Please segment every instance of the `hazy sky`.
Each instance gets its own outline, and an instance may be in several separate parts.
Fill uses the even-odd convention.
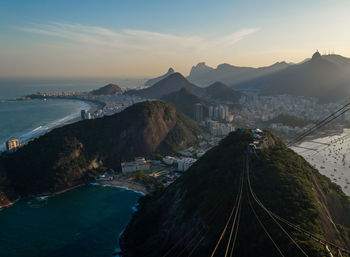
[[[350,0],[295,0],[291,1],[255,0],[203,0],[199,1],[185,0],[145,0],[141,1],[129,0],[54,0],[0,0],[0,77],[29,77],[112,76],[144,76],[149,77],[165,73],[170,66],[187,76],[192,65],[202,61],[214,67],[221,63],[228,63],[241,66],[266,66],[278,61],[298,62],[310,56],[317,48],[322,53],[330,51],[346,56],[350,56]]]

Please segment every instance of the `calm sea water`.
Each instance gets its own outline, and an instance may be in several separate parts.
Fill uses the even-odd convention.
[[[49,100],[45,101],[41,100],[21,101],[7,101],[10,99],[14,99],[29,94],[40,92],[84,91],[89,91],[100,87],[111,82],[116,83],[123,87],[134,87],[143,83],[143,79],[98,78],[96,79],[0,79],[0,150],[4,149],[4,144],[6,140],[13,138],[18,138],[21,140],[25,140],[37,134],[49,129],[53,126],[78,116],[81,109],[88,109],[89,107],[86,103],[70,100]]]
[[[41,100],[21,101],[11,102],[4,100],[0,101],[0,145],[2,149],[6,140],[13,138],[18,138],[22,141],[29,138],[37,133],[44,131],[69,119],[78,116],[81,109],[88,109],[89,105],[80,101],[66,100],[58,100],[52,99],[47,101]]]
[[[109,187],[91,186],[85,186],[59,195],[41,200],[37,199],[23,200],[11,207],[0,211],[0,257],[24,257],[85,256],[97,257],[102,256],[110,257],[118,246],[118,237],[127,224],[133,213],[132,209],[140,195],[133,192]],[[127,80],[96,79],[66,80],[43,79],[39,80],[29,79],[0,79],[0,151],[7,139],[15,137],[26,139],[54,125],[62,122],[78,114],[82,108],[89,108],[85,103],[71,100],[37,100],[12,102],[7,100],[38,92],[85,91],[95,89],[109,83],[116,83],[125,87],[131,87],[140,85],[139,81]]]
[[[42,257],[46,256],[55,257],[74,257],[79,256],[90,257],[111,257],[116,249],[119,247],[118,240],[119,236],[131,218],[140,194],[130,191],[111,187],[93,186],[89,185],[69,191],[59,195],[40,200],[38,199],[22,200],[11,207],[0,211],[0,256],[13,257]]]

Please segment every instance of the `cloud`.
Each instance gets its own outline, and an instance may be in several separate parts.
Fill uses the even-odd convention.
[[[194,51],[212,50],[216,48],[231,48],[240,41],[259,30],[258,28],[245,28],[228,35],[214,39],[197,36],[191,36],[177,35],[141,30],[133,30],[127,29],[117,32],[105,28],[94,26],[86,26],[78,24],[72,24],[55,22],[48,24],[32,24],[26,27],[14,27],[18,30],[30,33],[39,34],[52,37],[55,37],[86,45],[105,47],[118,50],[140,50],[175,51],[185,53],[190,53]]]
[[[238,42],[242,40],[248,36],[255,33],[259,31],[259,28],[246,28],[240,30],[220,39],[219,40],[217,43],[220,47],[220,45],[224,47],[229,47],[234,45]]]

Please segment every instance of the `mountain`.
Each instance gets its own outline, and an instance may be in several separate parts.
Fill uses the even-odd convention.
[[[169,68],[167,73],[165,73],[165,74],[155,78],[151,79],[149,79],[149,80],[145,82],[145,86],[151,86],[163,79],[174,73],[174,69],[173,68]]]
[[[207,96],[212,99],[220,100],[223,101],[227,101],[238,102],[242,95],[243,94],[239,92],[234,90],[223,83],[221,82],[215,82],[209,86],[205,88],[204,87]]]
[[[208,112],[208,103],[204,100],[195,95],[189,90],[185,88],[183,88],[178,91],[169,94],[162,97],[162,100],[170,102],[175,105],[176,108],[193,119],[194,119],[194,106],[197,102],[202,104],[204,108],[204,112]]]
[[[30,142],[13,153],[0,157],[0,206],[14,198],[14,191],[17,195],[24,196],[47,192],[54,192],[89,181],[90,172],[101,167],[113,168],[120,171],[120,161],[125,160],[130,160],[137,156],[143,156],[148,157],[174,153],[196,142],[196,135],[202,131],[196,123],[175,108],[172,104],[159,101],[138,103],[117,114],[93,120],[85,120],[56,129]]]
[[[207,66],[205,62],[201,62],[196,65],[197,66],[192,66],[189,76],[186,78],[190,81],[192,81],[195,83],[201,81],[203,76],[210,71],[214,70],[214,68]]]
[[[280,71],[271,74],[238,84],[233,88],[240,89],[254,89],[259,90],[262,95],[275,95],[288,94],[296,96],[300,96],[315,97],[319,98],[321,102],[328,102],[340,100],[350,95],[349,87],[350,81],[350,61],[346,58],[341,58],[338,56],[321,56],[317,51],[311,59],[300,64],[294,65]]]
[[[138,209],[119,240],[121,248],[125,257],[142,256],[146,257],[169,256],[210,256],[218,241],[230,216],[236,217],[239,227],[233,256],[258,256],[262,257],[281,256],[276,249],[256,218],[255,213],[284,256],[301,256],[300,251],[289,239],[264,209],[254,199],[255,195],[267,209],[301,228],[338,245],[349,248],[350,242],[350,201],[338,186],[322,175],[302,158],[286,146],[277,138],[266,131],[262,149],[247,155],[247,146],[255,139],[249,130],[241,130],[229,134],[220,144],[209,151],[192,166],[183,176],[159,193],[140,198]],[[324,245],[313,241],[310,237],[303,234],[279,221],[283,227],[308,256],[318,257],[325,256]],[[230,222],[216,251],[215,256],[224,256],[230,233],[232,222]],[[241,206],[238,212],[232,206]],[[236,233],[236,228],[232,235],[232,241]],[[251,181],[251,192],[248,181]],[[239,203],[238,195],[242,196]]]
[[[286,62],[278,62],[270,66],[257,68],[247,67],[243,67],[235,66],[228,64],[222,64],[218,65],[216,69],[210,67],[205,65],[205,63],[200,63],[192,67],[188,80],[191,82],[201,86],[206,86],[218,81],[226,84],[231,86],[232,85],[264,75],[270,73],[282,70],[289,66]]]
[[[155,99],[159,99],[165,95],[178,91],[183,88],[185,88],[197,95],[202,94],[202,89],[191,83],[183,76],[179,73],[174,73],[156,83],[152,86],[151,87],[139,90],[133,90],[127,91],[127,94],[136,95],[144,98]]]
[[[121,93],[124,91],[117,85],[113,84],[109,84],[107,85],[102,87],[98,89],[91,91],[90,93],[94,95],[112,95],[116,93]]]
[[[322,58],[333,63],[338,65],[339,66],[343,68],[348,72],[350,72],[350,58],[344,57],[340,55],[332,54],[328,54],[330,55],[322,55]]]

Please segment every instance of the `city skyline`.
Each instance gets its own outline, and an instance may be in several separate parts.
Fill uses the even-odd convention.
[[[228,63],[233,65],[258,67],[267,66],[279,61],[298,63],[309,57],[317,48],[322,54],[333,52],[345,56],[350,56],[350,34],[346,33],[347,15],[350,5],[349,1],[293,1],[293,3],[282,3],[278,1],[246,1],[242,2],[222,1],[213,3],[209,1],[179,1],[175,4],[168,1],[101,1],[97,2],[91,1],[62,1],[49,3],[39,0],[29,2],[15,1],[0,1],[2,7],[0,11],[0,77],[104,77],[108,76],[151,77],[164,73],[170,66],[187,76],[193,65],[203,61],[213,68],[222,63]]]

